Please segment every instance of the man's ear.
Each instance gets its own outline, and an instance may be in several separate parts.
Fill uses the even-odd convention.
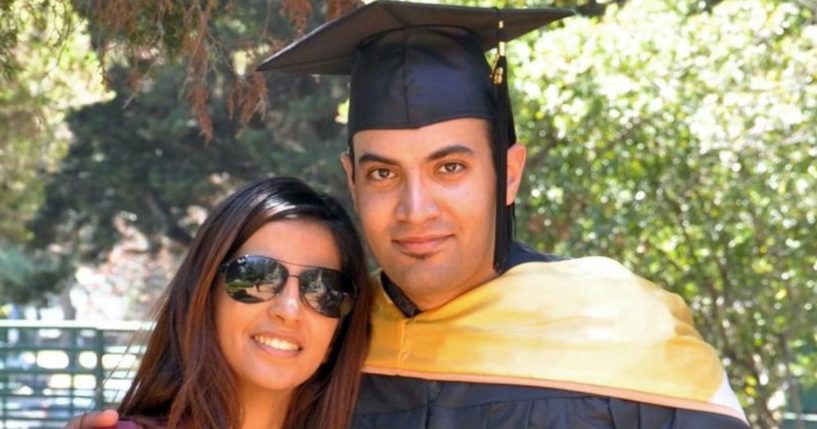
[[[527,154],[526,147],[520,143],[516,143],[510,147],[507,152],[506,206],[512,204],[520,187]]]
[[[355,206],[355,210],[359,213],[357,206],[357,200],[355,191],[354,170],[353,161],[348,151],[344,151],[340,156],[340,160],[344,170],[346,174],[347,187],[350,193],[353,202]]]

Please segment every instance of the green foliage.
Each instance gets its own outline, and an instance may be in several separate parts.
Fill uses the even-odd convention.
[[[234,117],[243,125],[248,122],[255,111],[265,108],[263,76],[246,69],[247,64],[254,65],[282,45],[282,35],[287,41],[321,15],[315,11],[324,11],[326,16],[333,16],[356,5],[356,0],[327,0],[320,2],[309,0],[256,0],[237,2],[230,0],[192,0],[184,2],[164,0],[74,0],[85,17],[92,22],[95,45],[104,65],[103,70],[107,77],[112,64],[125,66],[128,70],[128,82],[131,87],[137,87],[144,77],[153,78],[152,71],[170,61],[181,65],[180,74],[185,77],[184,84],[175,91],[185,96],[202,133],[208,142],[214,137],[214,129],[208,106],[219,101],[227,104],[232,116],[234,110],[241,112]],[[232,82],[231,88],[227,88],[228,97],[221,97],[210,90],[214,75]]]
[[[49,292],[53,292],[55,288],[69,273],[57,258],[46,252],[28,250],[16,245],[5,243],[0,250],[0,294],[3,298],[4,304],[15,303],[36,303],[41,305],[45,303]]]
[[[689,15],[675,1],[632,1],[624,7],[608,9],[602,21],[580,18],[566,20],[563,27],[511,47],[519,132],[529,146],[528,182],[519,200],[521,236],[540,248],[571,255],[604,254],[623,261],[639,273],[683,295],[696,312],[698,328],[722,354],[737,389],[755,422],[762,427],[774,426],[775,392],[817,379],[817,364],[807,357],[815,351],[817,235],[813,233],[817,219],[817,84],[817,30],[810,11],[786,2],[724,2],[709,13]]]
[[[77,260],[92,260],[105,257],[106,253],[120,238],[119,220],[125,220],[147,235],[156,250],[167,237],[186,245],[201,219],[193,215],[200,209],[210,209],[219,197],[239,184],[270,175],[295,175],[339,194],[344,194],[342,173],[337,158],[344,145],[340,125],[334,121],[343,81],[288,75],[270,75],[266,83],[270,95],[262,99],[267,108],[262,118],[258,116],[245,126],[238,125],[239,107],[229,104],[237,84],[233,67],[247,66],[247,43],[272,18],[266,14],[266,3],[259,2],[211,20],[210,29],[230,63],[222,62],[213,67],[206,81],[212,99],[206,108],[214,130],[213,139],[206,143],[200,134],[196,118],[180,95],[180,89],[188,83],[185,65],[172,61],[156,64],[135,90],[131,89],[129,70],[118,67],[109,71],[110,82],[117,95],[115,99],[78,110],[67,119],[74,137],[60,170],[48,180],[47,201],[31,224],[38,232],[36,244],[62,243]],[[280,38],[292,38],[292,26],[278,25],[272,34]]]
[[[5,71],[0,74],[0,183],[0,239],[24,242],[31,238],[31,232],[25,229],[25,224],[43,201],[43,175],[55,169],[66,150],[68,134],[62,120],[68,109],[99,99],[103,93],[96,63],[88,48],[89,39],[76,19],[69,4],[44,1],[5,1],[0,4],[0,62]]]

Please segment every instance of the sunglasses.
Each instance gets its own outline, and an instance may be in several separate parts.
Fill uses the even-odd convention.
[[[291,275],[281,261],[268,257],[256,255],[243,255],[222,264],[219,271],[225,274],[225,286],[227,294],[234,300],[244,303],[258,303],[268,301],[280,295],[289,277],[299,278],[299,293],[301,301],[320,314],[332,318],[341,318],[351,311],[354,292],[352,288],[343,286],[352,283],[344,281],[344,275],[336,270],[319,267],[310,267],[297,275]]]

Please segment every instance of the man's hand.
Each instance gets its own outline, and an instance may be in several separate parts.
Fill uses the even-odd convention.
[[[79,416],[74,417],[63,429],[95,429],[112,428],[117,424],[119,416],[117,411],[113,410],[107,410],[99,412],[89,412]]]

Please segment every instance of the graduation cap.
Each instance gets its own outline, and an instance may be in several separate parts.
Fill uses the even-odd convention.
[[[482,118],[491,122],[494,135],[493,152],[497,175],[496,239],[494,257],[494,269],[502,269],[513,233],[513,207],[505,206],[506,151],[516,140],[507,86],[507,64],[505,58],[504,43],[549,23],[574,14],[573,10],[554,8],[524,9],[505,9],[428,4],[393,1],[375,1],[325,24],[263,61],[258,67],[259,71],[273,70],[306,74],[347,74],[351,77],[348,134],[350,145],[355,132],[371,129],[400,129],[415,128],[457,118]],[[496,63],[490,67],[485,57],[485,51],[498,47]]]

